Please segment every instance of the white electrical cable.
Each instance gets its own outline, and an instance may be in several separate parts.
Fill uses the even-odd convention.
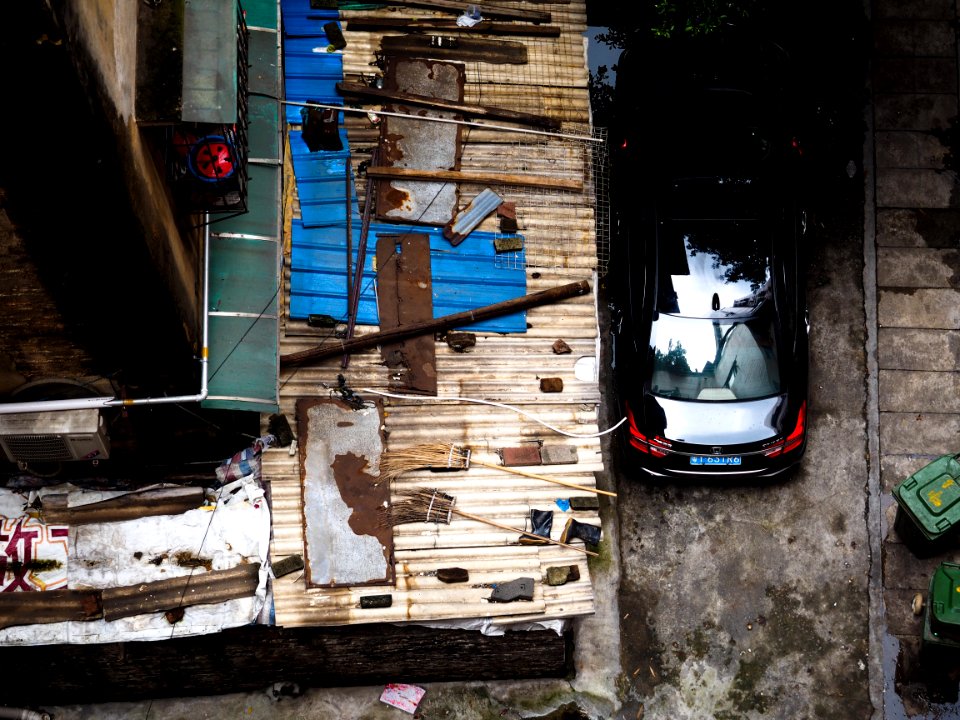
[[[439,397],[396,394],[362,387],[360,391],[391,398],[407,400],[453,401],[475,403],[497,407],[518,413],[530,419],[559,434],[573,438],[585,439],[599,437],[612,432],[625,422],[627,418],[623,418],[613,426],[605,430],[590,434],[577,434],[564,431],[551,425],[531,414],[519,408],[497,402],[480,399],[456,396],[446,397]]]

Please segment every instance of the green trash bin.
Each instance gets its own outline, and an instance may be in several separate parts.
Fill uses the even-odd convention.
[[[960,564],[943,562],[937,568],[931,577],[927,601],[925,605],[923,632],[921,640],[921,651],[928,655],[935,651],[953,651],[960,650]]]
[[[898,506],[894,529],[914,554],[920,557],[929,557],[956,544],[956,537],[960,528],[960,464],[957,455],[942,455],[897,485],[891,492]]]

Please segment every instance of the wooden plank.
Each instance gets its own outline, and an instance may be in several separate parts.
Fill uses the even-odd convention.
[[[480,62],[494,64],[527,64],[527,47],[521,43],[510,41],[502,41],[430,35],[432,36],[408,35],[404,36],[383,36],[381,40],[381,50],[388,55]]]
[[[374,177],[415,179],[484,184],[495,184],[581,191],[583,187],[582,181],[570,179],[560,179],[543,176],[531,175],[452,171],[438,170],[421,170],[413,168],[375,166],[367,168],[367,174]]]
[[[484,3],[476,2],[475,4],[483,16],[525,20],[537,23],[549,23],[552,15],[548,12],[518,9]],[[462,14],[466,5],[458,0],[385,0],[384,4],[388,5],[414,7],[424,7],[436,10],[448,10],[458,15]]]
[[[41,695],[46,705],[86,704],[209,694],[212,687],[224,692],[261,692],[275,682],[297,683],[306,688],[378,685],[403,679],[423,683],[567,677],[572,670],[572,631],[562,635],[551,630],[512,632],[490,637],[477,631],[454,629],[437,630],[419,626],[382,624],[359,627],[313,628],[292,629],[259,625],[246,626],[208,635],[147,642],[0,647],[0,666],[16,670],[18,678],[43,678],[42,696],[36,682],[8,682],[4,689],[4,704],[33,706]]]
[[[471,27],[458,26],[455,18],[389,18],[377,16],[346,16],[347,31],[367,31],[390,30],[459,32],[475,34],[525,36],[538,37],[559,37],[562,29],[556,25],[543,25],[503,23],[484,20]]]
[[[339,82],[336,87],[341,94],[391,101],[449,111],[457,112],[469,117],[490,118],[510,121],[554,129],[560,129],[561,121],[546,116],[508,109],[459,103],[422,95],[392,91],[370,87],[361,83]]]

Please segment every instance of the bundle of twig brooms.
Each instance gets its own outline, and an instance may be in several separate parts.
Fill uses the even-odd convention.
[[[380,522],[382,526],[392,526],[402,524],[424,522],[431,522],[439,524],[450,524],[453,514],[472,520],[570,549],[592,556],[598,556],[595,552],[563,542],[512,527],[459,509],[455,507],[456,498],[436,489],[415,488],[397,493],[403,499],[380,508]]]
[[[382,454],[380,460],[380,476],[386,479],[392,479],[408,471],[419,469],[468,470],[471,464],[497,469],[513,474],[549,482],[582,491],[616,497],[615,493],[573,483],[507,466],[483,462],[472,458],[472,452],[469,448],[450,443],[439,443],[421,445],[389,451]]]

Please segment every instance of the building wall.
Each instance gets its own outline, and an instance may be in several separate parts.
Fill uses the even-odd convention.
[[[165,183],[135,116],[138,11],[141,3],[124,0],[63,0],[55,8],[82,79],[95,105],[99,105],[117,140],[117,146],[132,206],[141,224],[150,255],[165,280],[182,321],[187,338],[194,342],[198,341],[202,248],[201,236],[198,232],[182,233],[172,211]]]

